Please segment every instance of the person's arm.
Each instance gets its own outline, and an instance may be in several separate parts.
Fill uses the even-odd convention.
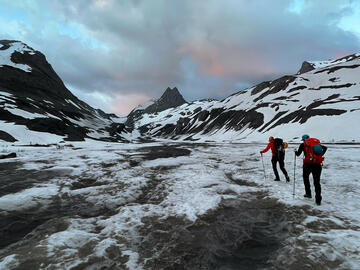
[[[327,149],[327,147],[323,145],[321,145],[321,146],[323,150],[323,155],[326,153]]]
[[[300,156],[301,154],[304,150],[304,144],[303,143],[301,144],[300,145],[297,151],[295,148],[294,151],[296,155],[296,156]]]
[[[264,150],[260,151],[261,155],[262,154],[268,151],[271,147],[271,142],[269,142],[267,146]]]

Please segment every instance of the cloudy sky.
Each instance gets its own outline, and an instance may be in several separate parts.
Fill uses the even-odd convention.
[[[20,40],[37,50],[42,51],[66,85],[74,94],[94,107],[121,115],[125,115],[138,104],[153,98],[158,98],[166,88],[176,86],[188,101],[204,98],[223,98],[237,91],[266,80],[274,79],[283,75],[296,73],[304,60],[328,60],[360,51],[360,1],[354,0],[50,0],[0,0],[0,39],[11,39]]]

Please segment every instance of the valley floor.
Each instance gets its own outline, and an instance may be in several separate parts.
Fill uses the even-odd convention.
[[[303,198],[302,159],[296,159],[295,187],[296,192],[293,196],[294,164],[293,144],[287,151],[286,166],[292,182],[274,182],[269,153],[264,156],[266,180],[259,151],[265,146],[254,144],[229,144],[158,142],[139,144],[116,144],[89,141],[81,143],[74,143],[59,147],[54,146],[44,147],[0,145],[3,153],[16,152],[17,158],[0,161],[0,269],[360,269],[360,263],[360,184],[359,179],[360,145],[329,145],[321,179],[323,194],[322,206],[317,206],[313,200]]]

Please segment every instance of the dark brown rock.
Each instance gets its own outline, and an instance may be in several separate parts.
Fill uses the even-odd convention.
[[[0,159],[14,158],[18,156],[17,155],[16,153],[9,153],[11,154],[1,155],[0,154]]]
[[[7,132],[0,130],[0,140],[3,140],[9,142],[13,142],[17,141],[14,137],[7,133]]]
[[[310,71],[315,69],[313,65],[310,63],[306,61],[305,60],[302,64],[301,68],[300,69],[297,73],[298,74],[302,74]]]

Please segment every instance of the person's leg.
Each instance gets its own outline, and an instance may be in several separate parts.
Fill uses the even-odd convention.
[[[323,167],[319,164],[314,164],[312,169],[313,181],[315,189],[315,199],[317,204],[320,205],[321,203],[322,198],[321,193],[321,187],[320,180],[322,168]]]
[[[309,165],[305,163],[303,165],[303,179],[305,190],[305,195],[303,196],[311,198],[311,190],[310,186],[309,177],[311,170],[310,165]]]
[[[284,165],[284,155],[281,155],[279,161],[280,168],[286,178],[286,181],[290,181],[289,177]]]
[[[275,176],[275,180],[278,181],[280,180],[276,165],[278,160],[276,156],[273,156],[271,160],[273,169]]]

